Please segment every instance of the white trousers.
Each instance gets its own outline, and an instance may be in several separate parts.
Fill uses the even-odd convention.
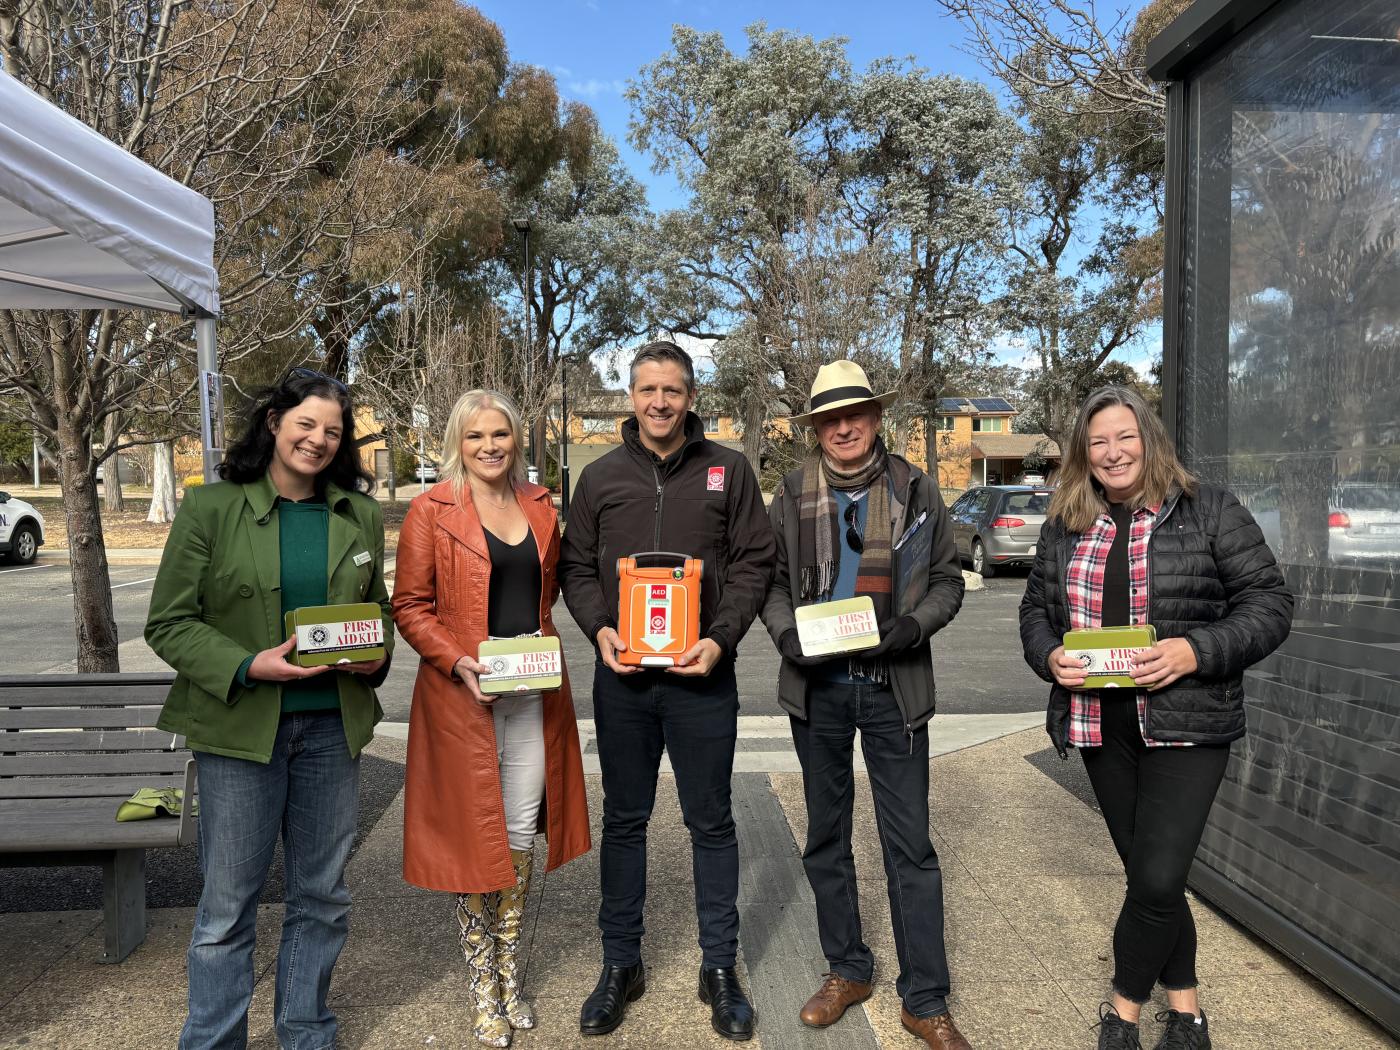
[[[545,787],[545,751],[543,731],[543,700],[539,692],[517,695],[503,695],[492,703],[500,781],[510,849],[519,851],[532,849]]]

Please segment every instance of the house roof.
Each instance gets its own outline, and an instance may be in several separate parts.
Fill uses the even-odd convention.
[[[939,412],[945,415],[968,414],[991,414],[1006,413],[1013,414],[1017,411],[1011,403],[1002,397],[951,397],[938,399]]]
[[[975,436],[972,446],[972,459],[1024,458],[1037,451],[1046,458],[1058,459],[1061,455],[1058,444],[1043,434],[1001,433],[980,433]]]

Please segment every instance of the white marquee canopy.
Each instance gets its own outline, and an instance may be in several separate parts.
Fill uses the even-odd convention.
[[[210,200],[171,179],[5,74],[0,72],[0,308],[47,309],[118,307],[189,311],[209,318],[218,313],[218,279],[213,264],[214,212]]]

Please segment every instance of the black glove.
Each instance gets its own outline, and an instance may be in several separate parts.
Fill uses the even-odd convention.
[[[883,621],[879,626],[881,640],[877,646],[867,652],[868,656],[881,656],[898,654],[912,649],[920,642],[921,628],[917,621],[908,615]]]
[[[802,652],[797,630],[793,628],[787,630],[781,635],[778,646],[780,654],[786,659],[800,667],[809,667],[816,666],[826,661],[828,657],[813,657],[805,656]]]

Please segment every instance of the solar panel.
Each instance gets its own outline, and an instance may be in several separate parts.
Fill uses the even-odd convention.
[[[1014,406],[1003,397],[957,398],[939,398],[939,412],[946,414],[951,414],[973,410],[980,413],[985,412],[1015,412]]]

